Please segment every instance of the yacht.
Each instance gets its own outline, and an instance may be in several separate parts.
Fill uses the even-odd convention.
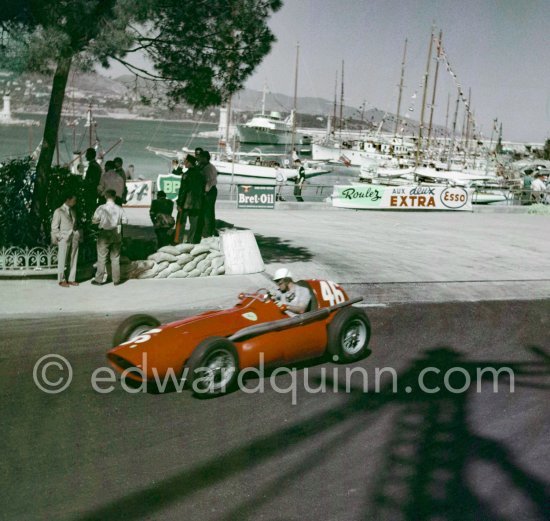
[[[294,112],[284,119],[279,112],[271,111],[268,115],[263,112],[255,115],[252,119],[246,123],[237,125],[237,129],[240,143],[266,144],[275,145],[290,145],[293,141],[292,136]],[[294,141],[296,144],[307,145],[311,143],[311,137],[297,132]]]

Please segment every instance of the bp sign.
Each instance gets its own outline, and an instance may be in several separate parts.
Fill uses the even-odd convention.
[[[166,194],[168,199],[175,200],[177,199],[181,182],[181,176],[170,174],[162,174],[157,177],[157,191],[164,191]]]
[[[275,186],[259,185],[238,185],[237,202],[237,208],[260,209],[273,209],[275,206]]]

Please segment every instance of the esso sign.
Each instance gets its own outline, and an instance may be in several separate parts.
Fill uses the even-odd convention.
[[[441,193],[441,203],[448,208],[457,209],[465,206],[468,201],[468,192],[463,188],[457,187],[453,187],[444,189]]]

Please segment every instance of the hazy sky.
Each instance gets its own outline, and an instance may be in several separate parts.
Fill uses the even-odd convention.
[[[344,104],[358,107],[366,100],[367,106],[396,113],[399,82],[404,42],[408,38],[405,81],[400,114],[419,121],[422,96],[421,84],[425,71],[432,23],[438,33],[443,30],[443,46],[453,71],[467,98],[469,88],[472,93],[472,107],[478,127],[486,138],[490,137],[494,118],[503,123],[503,140],[541,142],[550,137],[550,0],[284,0],[284,6],[270,19],[269,24],[278,39],[271,51],[245,86],[261,91],[265,82],[271,92],[293,95],[296,43],[300,42],[300,61],[298,95],[334,99],[336,73],[341,71],[341,61],[345,61]],[[434,123],[445,124],[448,98],[450,102],[448,122],[452,123],[457,90],[455,82],[442,62],[440,66],[434,116]],[[428,97],[430,103],[435,61],[432,61]],[[115,76],[124,72],[116,66],[106,73]],[[463,118],[461,108],[457,128],[461,130]]]
[[[450,64],[467,97],[469,87],[472,92],[472,109],[484,135],[489,138],[494,118],[502,122],[504,140],[541,142],[550,137],[550,0],[285,0],[282,9],[272,17],[269,23],[278,40],[267,57],[247,83],[247,87],[261,90],[265,81],[272,92],[293,95],[296,42],[300,42],[299,96],[317,96],[333,100],[335,75],[345,60],[345,103],[357,107],[366,99],[368,106],[395,112],[404,42],[408,38],[407,60],[401,114],[408,113],[412,119],[419,119],[422,94],[420,86],[425,70],[432,22],[443,34],[443,45]],[[448,94],[451,94],[450,123],[456,99],[456,86],[445,66],[440,65],[434,120],[441,124],[445,124]],[[432,61],[431,80],[436,64]]]

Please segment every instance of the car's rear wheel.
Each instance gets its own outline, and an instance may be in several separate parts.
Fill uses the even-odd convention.
[[[351,362],[359,359],[365,356],[368,352],[368,344],[370,340],[371,332],[371,328],[369,320],[366,314],[363,310],[351,307],[340,309],[328,327],[328,345],[327,349],[330,354],[338,357],[337,361],[346,362]]]
[[[149,315],[143,314],[136,314],[138,315],[133,315],[124,320],[118,327],[113,338],[113,348],[148,331],[159,326],[160,322],[155,318]]]
[[[188,370],[187,379],[193,392],[197,395],[213,396],[225,393],[233,389],[237,381],[239,366],[238,353],[233,343],[224,337],[211,337],[202,341],[193,352],[186,365]]]

